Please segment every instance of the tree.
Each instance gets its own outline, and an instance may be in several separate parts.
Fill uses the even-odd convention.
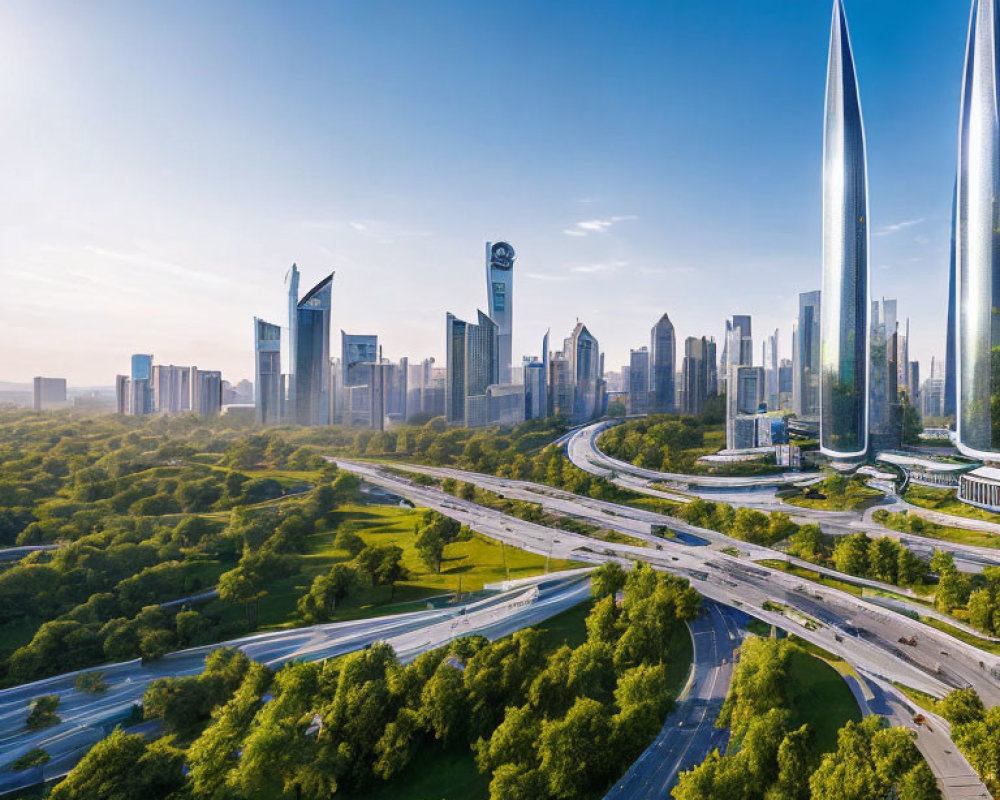
[[[616,593],[624,588],[626,581],[626,574],[619,563],[611,561],[602,565],[591,572],[591,595],[596,601],[609,596],[613,598]]]
[[[777,754],[778,775],[776,783],[776,800],[809,800],[809,778],[816,765],[816,758],[813,733],[804,725],[787,734],[779,747]]]
[[[905,391],[900,394],[902,409],[902,440],[904,444],[919,444],[921,435],[923,431],[923,423],[918,409],[910,402],[908,394]]]
[[[984,704],[973,688],[955,690],[936,703],[936,710],[953,725],[962,725],[974,722],[980,721],[984,718],[986,710]]]
[[[394,721],[389,723],[375,746],[375,753],[378,757],[373,766],[374,773],[384,780],[390,780],[398,775],[409,765],[420,741],[418,734],[421,726],[419,714],[410,708],[402,708]]]
[[[587,698],[578,698],[564,718],[543,722],[538,747],[541,760],[541,771],[548,783],[549,790],[553,797],[568,800],[585,796],[604,785],[615,765],[612,736],[613,729],[608,711],[600,702]]]
[[[549,792],[545,775],[539,769],[525,769],[513,764],[504,764],[495,771],[489,786],[490,800],[548,800],[551,796]]]
[[[314,580],[309,592],[298,601],[298,612],[306,622],[314,623],[328,621],[334,614],[338,604],[350,595],[362,582],[362,578],[357,569],[349,564],[339,563],[333,565],[327,575],[318,575]]]
[[[438,529],[434,526],[428,526],[421,531],[416,540],[415,547],[422,560],[429,570],[440,574],[445,546],[445,543]]]
[[[58,724],[61,720],[56,713],[60,700],[59,695],[43,695],[32,700],[29,705],[30,711],[26,721],[27,727],[31,730],[37,730]]]
[[[859,576],[866,576],[869,571],[869,547],[870,539],[863,533],[858,533],[841,537],[834,547],[833,558],[836,569],[841,572]]]
[[[442,662],[424,688],[421,695],[420,718],[425,729],[447,746],[459,740],[465,732],[465,724],[468,714],[468,696],[463,682],[462,671],[446,662]]]
[[[365,548],[365,543],[361,536],[354,531],[347,527],[342,525],[338,531],[334,540],[334,546],[338,549],[344,550],[350,553],[351,557],[355,557]]]
[[[367,545],[355,560],[357,567],[368,576],[373,585],[388,585],[392,588],[390,598],[394,595],[395,583],[406,578],[409,574],[402,562],[403,551],[400,547],[393,545]]]
[[[868,548],[869,576],[877,580],[895,584],[898,578],[899,551],[900,545],[892,539],[885,537],[879,537],[870,542]]]
[[[51,800],[147,800],[168,796],[182,787],[184,780],[182,772],[183,752],[161,742],[147,746],[144,737],[138,734],[130,735],[117,728],[109,736],[95,744],[64,780],[55,787],[49,796]]]
[[[809,561],[816,561],[822,553],[823,538],[820,526],[813,524],[806,524],[800,526],[790,539],[788,550],[790,554]]]
[[[478,770],[483,773],[494,773],[505,764],[523,766],[537,767],[538,763],[536,749],[541,729],[541,718],[535,709],[530,705],[507,707],[503,720],[488,739],[479,739],[474,746]]]

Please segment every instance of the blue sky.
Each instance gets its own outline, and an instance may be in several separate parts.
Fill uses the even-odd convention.
[[[648,344],[649,328],[666,310],[679,335],[721,335],[726,315],[752,313],[758,358],[762,333],[780,328],[786,356],[799,293],[820,286],[820,193],[823,96],[831,4],[825,0],[731,0],[727,3],[639,2],[152,3],[8,1],[0,5],[0,277],[0,315],[7,333],[0,380],[63,374],[75,385],[111,383],[133,352],[153,352],[158,362],[221,368],[231,380],[252,376],[252,315],[284,323],[283,274],[294,260],[308,285],[335,269],[333,330],[380,334],[387,356],[443,357],[445,311],[470,318],[484,302],[483,241],[506,238],[517,248],[514,351],[536,354],[546,327],[559,342],[579,316],[600,340],[609,370],[627,362],[628,348]],[[912,320],[911,358],[943,356],[951,190],[954,179],[958,99],[969,5],[958,0],[847,0],[867,132],[870,174],[873,296],[895,296]]]

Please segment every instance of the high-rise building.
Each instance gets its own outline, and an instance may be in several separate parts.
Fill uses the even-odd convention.
[[[480,310],[477,324],[465,322],[448,313],[446,317],[447,381],[446,390],[447,417],[449,421],[462,423],[467,427],[481,427],[489,423],[488,387],[498,383],[498,349],[497,324]]]
[[[643,415],[649,413],[650,389],[650,351],[644,346],[637,350],[630,350],[629,379],[627,407],[627,413],[634,415]]]
[[[299,272],[294,262],[285,277],[287,289],[288,319],[288,359],[286,381],[285,413],[283,417],[288,416],[291,422],[295,422],[297,413],[296,388],[297,349],[298,343],[298,316],[297,312],[299,292]]]
[[[280,358],[281,354],[281,327],[255,317],[254,322],[255,352],[255,415],[257,423],[261,425],[273,425],[281,422],[282,388],[282,378]]]
[[[865,456],[868,448],[868,373],[869,249],[867,175],[864,131],[857,81],[847,24],[841,0],[834,0],[828,67],[825,116],[823,188],[823,311],[821,317],[820,450],[830,457],[851,459]]]
[[[331,273],[310,290],[296,305],[290,321],[290,330],[295,341],[292,376],[294,385],[291,395],[294,401],[289,408],[295,422],[302,425],[330,425],[330,330],[333,274]],[[297,288],[297,272],[294,282]]]
[[[869,360],[869,427],[872,445],[875,450],[896,449],[901,446],[901,413],[898,394],[898,337],[896,333],[896,300],[885,300],[871,302]]]
[[[119,414],[130,414],[130,378],[126,375],[117,375],[115,380],[116,412]]]
[[[508,384],[512,381],[513,266],[516,258],[514,248],[507,242],[486,242],[486,271],[488,294],[488,315],[496,323],[498,340],[499,375],[501,383]]]
[[[763,364],[765,371],[765,396],[769,411],[778,410],[779,386],[779,377],[778,373],[779,367],[779,356],[778,352],[779,342],[779,331],[776,329],[773,335],[766,337],[763,348]]]
[[[1000,121],[996,112],[1000,104],[1000,74],[996,71],[1000,56],[1000,5],[994,0],[973,0],[961,96],[957,193],[956,258],[957,446],[965,455],[994,462],[1000,457],[1000,372],[994,366],[1000,342],[1000,247],[997,233],[1000,202]]]
[[[764,367],[732,364],[728,384],[726,432],[727,436],[727,450],[742,449],[755,446],[756,426],[754,419],[766,404],[765,372]]]
[[[956,346],[956,229],[957,207],[957,183],[953,196],[950,258],[949,263],[949,279],[946,338],[945,370],[943,388],[943,401],[942,414],[938,415],[951,417],[956,414],[956,373],[957,369]]]
[[[731,327],[734,339],[729,348],[730,359],[728,364],[753,365],[753,354],[752,321],[750,315],[734,315],[732,318]]]
[[[56,378],[34,377],[33,382],[33,407],[35,411],[65,406],[67,401],[67,386],[65,378]]]
[[[342,397],[338,405],[340,412],[340,422],[349,426],[371,426],[375,421],[371,416],[372,402],[371,391],[373,375],[371,366],[379,361],[378,335],[367,335],[351,334],[341,331],[341,355],[340,364],[341,376],[338,384]]]
[[[675,409],[676,344],[674,326],[665,312],[651,330],[651,342],[649,360],[649,389],[650,393],[649,410],[653,413],[673,413]]]
[[[603,412],[603,367],[598,342],[582,322],[578,322],[570,336],[564,343],[564,352],[569,362],[571,378],[573,382],[574,394],[572,420],[577,423],[591,420]]]
[[[817,290],[800,294],[798,318],[793,342],[792,409],[798,417],[806,419],[818,419],[820,400],[820,346],[821,292]]]
[[[524,373],[525,405],[525,418],[530,419],[537,419],[546,417],[549,413],[548,386],[549,366],[549,332],[547,331],[542,340],[542,358],[525,358],[523,363]]]
[[[688,337],[685,341],[685,353],[682,365],[682,374],[681,409],[683,414],[694,415],[700,414],[708,397],[716,394],[717,382],[715,364],[715,339],[703,337]]]
[[[572,378],[571,361],[561,352],[556,352],[550,360],[549,365],[549,416],[558,415],[570,420],[574,412],[574,383]]]
[[[144,415],[153,413],[154,409],[152,387],[151,383],[152,379],[153,358],[152,354],[134,354],[131,358],[130,392],[129,403],[129,413],[133,415]]]

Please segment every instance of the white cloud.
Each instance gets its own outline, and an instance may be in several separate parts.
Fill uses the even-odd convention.
[[[898,232],[907,228],[915,226],[924,222],[924,218],[917,218],[919,219],[906,220],[884,226],[876,232],[876,236],[883,236]]]
[[[572,272],[584,274],[597,274],[609,272],[614,272],[623,267],[627,266],[628,262],[624,261],[613,261],[609,262],[605,262],[588,264],[576,266],[571,268]]]
[[[609,217],[585,220],[574,223],[571,227],[564,229],[563,233],[572,236],[585,236],[591,233],[601,233],[605,232],[615,225],[621,222],[635,220],[639,218],[635,215],[617,215]]]
[[[522,273],[523,277],[530,279],[541,281],[564,281],[569,278],[566,276],[555,275],[544,273],[525,272],[527,273]]]

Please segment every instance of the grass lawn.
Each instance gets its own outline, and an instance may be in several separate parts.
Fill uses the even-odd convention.
[[[955,543],[977,546],[1000,548],[1000,534],[978,531],[960,527],[942,525],[924,519],[916,514],[900,512],[877,511],[875,515],[875,521],[897,531]]]
[[[415,527],[422,517],[419,510],[394,506],[348,505],[334,513],[334,525],[311,536],[305,554],[293,556],[297,568],[295,574],[272,583],[258,606],[258,630],[264,630],[295,626],[297,599],[305,594],[315,577],[329,570],[333,564],[350,559],[350,554],[333,546],[337,531],[341,525],[350,526],[367,544],[395,544],[404,550],[403,562],[411,577],[397,584],[394,591],[388,586],[370,587],[347,599],[335,617],[339,620],[353,619],[385,613],[418,610],[429,597],[456,592],[460,586],[463,594],[482,590],[483,584],[541,574],[545,571],[545,557],[533,554],[475,535],[467,541],[453,542],[446,547],[441,573],[430,573],[415,550]],[[240,618],[243,612],[241,608],[215,600],[206,610],[220,613],[229,618]],[[550,572],[582,566],[575,562],[553,559],[549,566]]]
[[[961,502],[957,499],[955,490],[951,490],[920,486],[911,484],[904,495],[904,499],[914,505],[955,516],[987,521],[1000,524],[1000,515],[989,512]]]
[[[846,479],[837,474],[803,490],[789,490],[778,495],[786,503],[800,507],[832,511],[859,510],[866,508],[885,496],[882,493],[865,485],[860,481],[853,479]],[[806,497],[807,492],[817,493],[823,497]]]
[[[853,695],[838,670],[825,661],[801,649],[794,649],[791,654],[790,669],[790,699],[793,729],[807,723],[816,735],[816,747],[821,753],[835,749],[837,732],[848,720],[860,721],[861,713]]]

